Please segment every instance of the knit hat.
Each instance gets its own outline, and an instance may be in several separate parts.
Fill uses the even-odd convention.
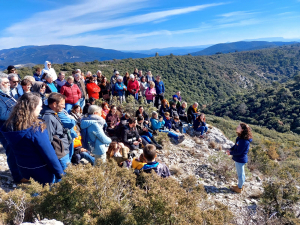
[[[114,72],[115,75],[120,73],[117,71]]]
[[[118,76],[117,80],[123,80],[123,77],[122,76]]]
[[[135,78],[135,77],[132,73],[130,76],[130,79]]]
[[[178,100],[178,96],[177,95],[173,95],[173,99],[176,97]]]

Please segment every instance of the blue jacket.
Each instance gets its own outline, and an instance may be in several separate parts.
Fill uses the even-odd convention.
[[[105,154],[108,148],[107,147],[111,142],[112,140],[108,137],[106,135],[103,130],[103,127],[105,123],[105,120],[101,117],[95,115],[91,115],[87,117],[86,117],[81,120],[81,129],[88,129],[88,132],[90,140],[95,144],[94,146],[94,150],[92,153],[96,155],[101,155]]]
[[[4,93],[0,90],[0,121],[4,121],[8,119],[13,108],[16,105],[17,101],[12,97]]]
[[[163,81],[157,82],[156,79],[154,83],[155,83],[156,94],[158,95],[165,92],[165,87]]]
[[[165,124],[164,125],[166,128],[170,130],[172,127],[172,120],[173,122],[172,118],[167,119],[165,118],[167,117],[163,116]]]
[[[161,123],[158,119],[151,118],[150,120],[151,124],[151,129],[155,131],[156,130],[158,130],[162,128],[165,123],[164,119]]]
[[[168,168],[165,164],[159,163],[155,161],[153,162],[149,162],[143,166],[143,168],[141,170],[147,173],[151,173],[152,170],[154,170],[157,175],[163,178],[165,178],[171,176],[170,172]]]
[[[49,140],[47,129],[42,132],[40,128],[36,130],[29,128],[25,130],[19,131],[11,131],[13,130],[3,126],[1,131],[11,147],[15,155],[16,161],[20,171],[23,177],[27,179],[31,177],[36,181],[43,184],[49,183],[53,183],[54,176],[58,179],[60,179],[64,173],[61,165]]]
[[[124,94],[124,87],[127,88],[123,83],[124,82],[119,83],[118,81],[117,83],[115,83],[113,90],[114,91],[113,95],[116,96],[123,96]]]
[[[237,136],[236,143],[230,150],[230,155],[233,155],[232,159],[237,162],[240,163],[246,163],[248,162],[248,158],[247,154],[249,150],[250,146],[250,144],[252,141],[252,139],[246,140],[247,139],[242,139],[238,137]]]
[[[206,123],[204,122],[199,121],[196,119],[193,124],[193,129],[196,130],[198,130],[196,129],[200,126],[206,126]]]
[[[76,122],[75,120],[70,118],[69,115],[66,110],[64,110],[62,111],[57,114],[60,119],[62,123],[64,128],[68,128],[70,131],[71,137],[74,138],[78,137],[78,136],[74,129],[73,130],[74,126],[75,128]]]
[[[35,81],[42,81],[42,78],[41,80],[42,76],[43,75],[38,75],[36,72],[33,76],[35,79]]]

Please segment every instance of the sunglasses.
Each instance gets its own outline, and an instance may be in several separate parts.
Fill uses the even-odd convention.
[[[14,83],[18,83],[20,81],[11,81]]]

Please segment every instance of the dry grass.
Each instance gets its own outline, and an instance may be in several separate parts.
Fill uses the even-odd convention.
[[[169,168],[171,174],[175,176],[178,176],[182,174],[184,172],[182,170],[179,166],[173,165]]]
[[[218,144],[216,148],[217,149],[220,151],[222,150],[222,145],[220,144]]]
[[[210,141],[208,145],[209,148],[214,149],[217,147],[217,143],[216,145],[215,141]]]

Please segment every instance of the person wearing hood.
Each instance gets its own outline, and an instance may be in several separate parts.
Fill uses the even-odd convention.
[[[24,178],[28,180],[32,178],[36,181],[44,185],[53,183],[54,179],[61,179],[64,172],[61,165],[49,140],[49,138],[45,123],[38,119],[39,114],[42,108],[42,102],[37,93],[26,93],[21,96],[8,119],[2,128],[1,132],[4,136],[13,150],[19,170]]]
[[[50,74],[52,76],[53,80],[53,81],[57,80],[57,75],[55,71],[52,67],[52,66],[51,62],[47,61],[45,61],[45,67],[42,71],[41,75],[43,75],[45,73]]]
[[[6,120],[9,118],[10,114],[17,102],[10,94],[10,83],[6,74],[0,72],[0,127],[2,127]],[[11,172],[13,178],[15,182],[24,182],[28,181],[27,179],[23,178],[19,170],[13,150],[12,150],[10,145],[6,139],[0,131],[0,142],[5,150],[5,151],[7,158],[7,163]]]
[[[75,83],[74,85],[74,79],[71,75],[69,78],[68,76],[67,82],[62,87],[60,91],[60,93],[66,96],[66,105],[65,109],[69,114],[74,105],[79,105],[79,99],[82,97],[81,92],[79,88]]]
[[[67,81],[65,79],[65,74],[62,72],[60,72],[58,76],[58,79],[56,80],[55,81],[57,85],[58,92],[60,92],[61,87],[65,85]]]
[[[34,92],[40,94],[40,98],[42,99],[43,105],[46,99],[46,93],[45,95],[46,87],[47,85],[45,83],[38,81],[36,81],[32,86],[32,90],[31,88],[32,92]]]
[[[127,89],[127,87],[123,84],[122,80],[123,82],[123,78],[122,76],[118,76],[117,81],[114,86],[115,97],[116,95],[118,99],[118,102],[119,100],[121,105],[124,101],[125,103],[125,92]]]
[[[103,128],[106,123],[104,119],[101,116],[101,110],[102,110],[99,106],[95,105],[91,105],[88,110],[88,116],[83,118],[81,121],[81,125],[82,133],[86,128],[87,130],[88,138],[93,143],[89,143],[93,146],[93,150],[92,152],[95,156],[95,160],[100,159],[104,162],[106,161],[106,153],[108,149],[108,145],[113,141],[104,133]],[[88,141],[86,140],[82,140],[82,142]]]
[[[46,93],[53,93],[58,92],[57,88],[57,84],[56,83],[53,79],[52,75],[51,75],[47,73],[43,74],[45,75],[44,77],[46,81],[45,82],[46,86],[47,84],[46,89]]]
[[[236,130],[238,137],[236,138],[236,142],[234,146],[229,149],[231,150],[227,150],[226,153],[233,156],[232,158],[235,162],[236,169],[237,171],[238,181],[238,185],[233,186],[232,185],[231,190],[237,193],[241,193],[244,189],[245,175],[245,168],[244,170],[245,165],[248,161],[248,157],[247,155],[250,148],[250,144],[252,141],[252,136],[253,138],[252,131],[250,127],[250,126],[244,123],[240,123]]]

